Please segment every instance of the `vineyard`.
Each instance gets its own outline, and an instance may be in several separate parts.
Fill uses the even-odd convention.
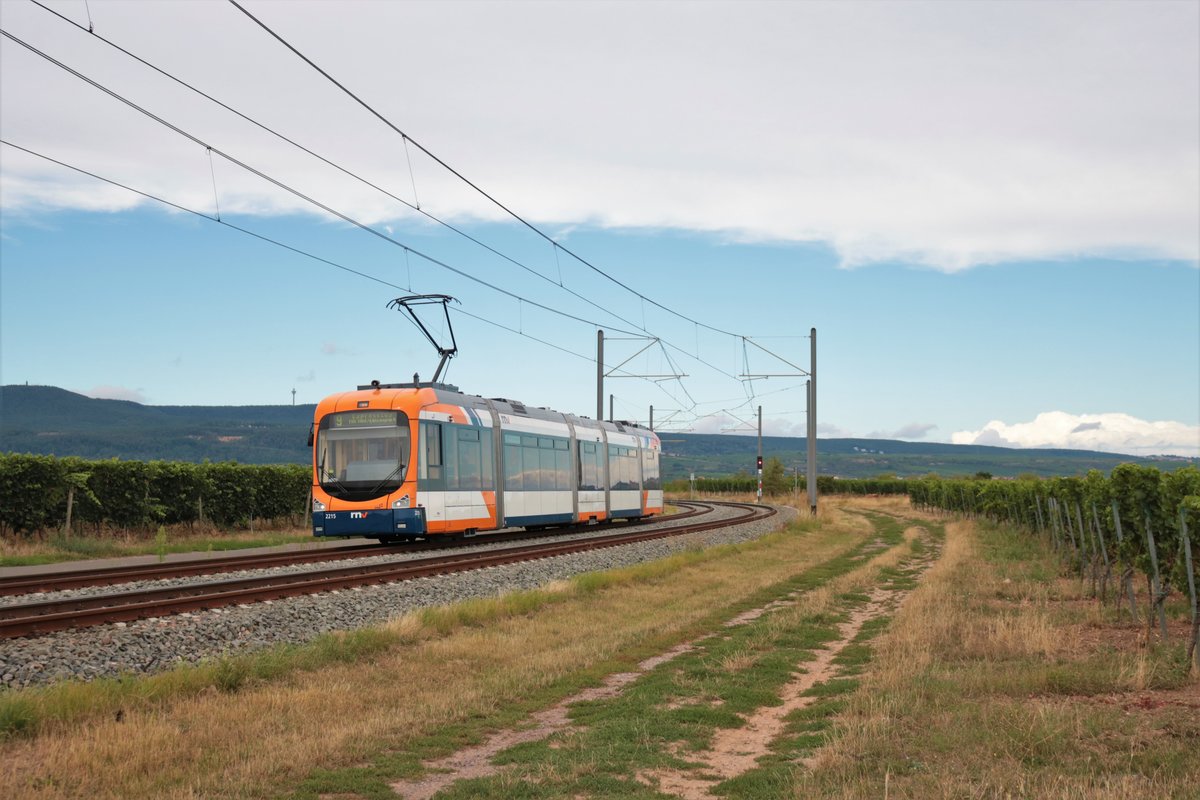
[[[224,528],[251,528],[258,521],[289,521],[293,524],[303,523],[309,504],[311,469],[301,465],[241,465],[230,462],[193,464],[184,462],[95,460],[34,455],[0,454],[0,535],[27,536],[40,531],[76,528],[148,530],[156,526],[208,522]]]
[[[1094,469],[1083,478],[1028,479],[1009,481],[928,478],[908,482],[910,499],[915,507],[940,510],[1014,525],[1030,533],[1048,538],[1068,569],[1090,583],[1091,595],[1107,602],[1110,595],[1119,608],[1127,608],[1134,619],[1144,619],[1149,628],[1156,620],[1164,638],[1167,634],[1165,602],[1175,590],[1190,598],[1192,624],[1188,658],[1200,660],[1197,642],[1200,631],[1200,617],[1197,610],[1196,560],[1200,560],[1200,469],[1188,466],[1170,473],[1127,463],[1114,469],[1109,477]],[[1136,575],[1145,580],[1151,607],[1139,611],[1133,586]]]

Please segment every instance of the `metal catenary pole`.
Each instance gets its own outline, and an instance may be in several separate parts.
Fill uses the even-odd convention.
[[[597,403],[596,420],[601,422],[604,418],[603,413],[604,371],[604,360],[603,356],[604,344],[604,330],[598,330],[597,335]]]
[[[762,434],[762,406],[760,405],[757,410],[758,423],[757,428],[757,502],[761,503],[763,495],[763,457]]]
[[[807,484],[810,513],[814,515],[817,513],[817,477],[816,454],[817,419],[817,385],[816,381],[817,335],[816,327],[812,327],[810,331],[810,375],[808,383],[807,438]]]

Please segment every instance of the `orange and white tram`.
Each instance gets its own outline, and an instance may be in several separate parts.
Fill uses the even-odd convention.
[[[663,512],[659,438],[650,430],[631,423],[597,421],[503,399],[491,399],[460,393],[456,387],[438,383],[374,384],[331,396],[317,404],[313,426],[313,524],[315,536],[364,536],[389,541],[437,535],[467,534],[510,527],[538,527],[645,517]]]

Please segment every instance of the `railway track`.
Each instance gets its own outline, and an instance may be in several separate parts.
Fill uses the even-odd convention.
[[[563,535],[589,529],[585,524],[548,531],[520,531],[484,534],[477,537],[420,541],[398,547],[375,543],[362,543],[316,550],[227,555],[149,564],[101,567],[52,573],[42,573],[0,578],[0,596],[12,596],[118,584],[144,580],[171,579],[253,569],[259,569],[360,558],[397,553],[408,553],[466,547],[477,544],[505,541],[517,541]],[[676,505],[689,507],[688,511],[666,517],[625,525],[644,525],[684,519],[708,512],[709,508],[701,504],[680,501]]]
[[[12,638],[63,630],[254,602],[465,571],[686,534],[749,522],[775,514],[774,508],[734,503],[714,503],[710,505],[737,509],[736,516],[682,525],[650,526],[571,541],[554,540],[484,551],[461,550],[449,554],[378,564],[368,564],[192,584],[184,586],[109,593],[101,595],[16,604],[0,608],[0,638]],[[705,504],[693,504],[692,515],[698,515]],[[675,515],[670,520],[680,520],[683,515]],[[373,552],[375,548],[356,548]]]

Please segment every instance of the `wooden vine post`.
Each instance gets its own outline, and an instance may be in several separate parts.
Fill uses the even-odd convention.
[[[1102,602],[1106,601],[1107,597],[1107,589],[1108,581],[1111,575],[1111,565],[1108,556],[1106,543],[1105,543],[1096,505],[1093,500],[1092,505],[1094,529],[1105,570],[1101,583],[1101,594]]]
[[[1136,600],[1132,582],[1133,567],[1131,563],[1125,567],[1122,574],[1122,582],[1128,597],[1132,620],[1137,623]],[[1115,529],[1119,548],[1123,541],[1123,535],[1118,500],[1112,499],[1112,507]]]
[[[1186,516],[1187,506],[1182,504],[1179,511],[1181,531],[1183,539],[1189,593],[1191,604],[1191,616],[1192,620],[1191,635],[1188,650],[1188,659],[1191,664],[1193,673],[1200,673],[1200,649],[1197,645],[1200,634],[1200,615],[1198,615],[1196,582],[1194,565]]]
[[[1097,559],[1094,553],[1089,554],[1089,549],[1087,545],[1088,536],[1088,532],[1083,522],[1080,505],[1078,501],[1075,502],[1076,519],[1080,535],[1080,540],[1083,545],[1083,560],[1089,568],[1091,580],[1091,593],[1094,598],[1097,593],[1097,573],[1096,569]],[[1083,566],[1081,563],[1081,580],[1083,576],[1082,570]]]
[[[1158,610],[1163,641],[1167,640],[1168,632],[1165,611],[1165,604],[1166,592],[1162,590],[1155,539],[1153,533],[1150,515],[1148,510],[1144,510],[1146,535],[1148,542],[1152,568],[1151,583],[1153,596],[1152,598],[1153,604]],[[1152,617],[1148,621],[1152,626]]]

